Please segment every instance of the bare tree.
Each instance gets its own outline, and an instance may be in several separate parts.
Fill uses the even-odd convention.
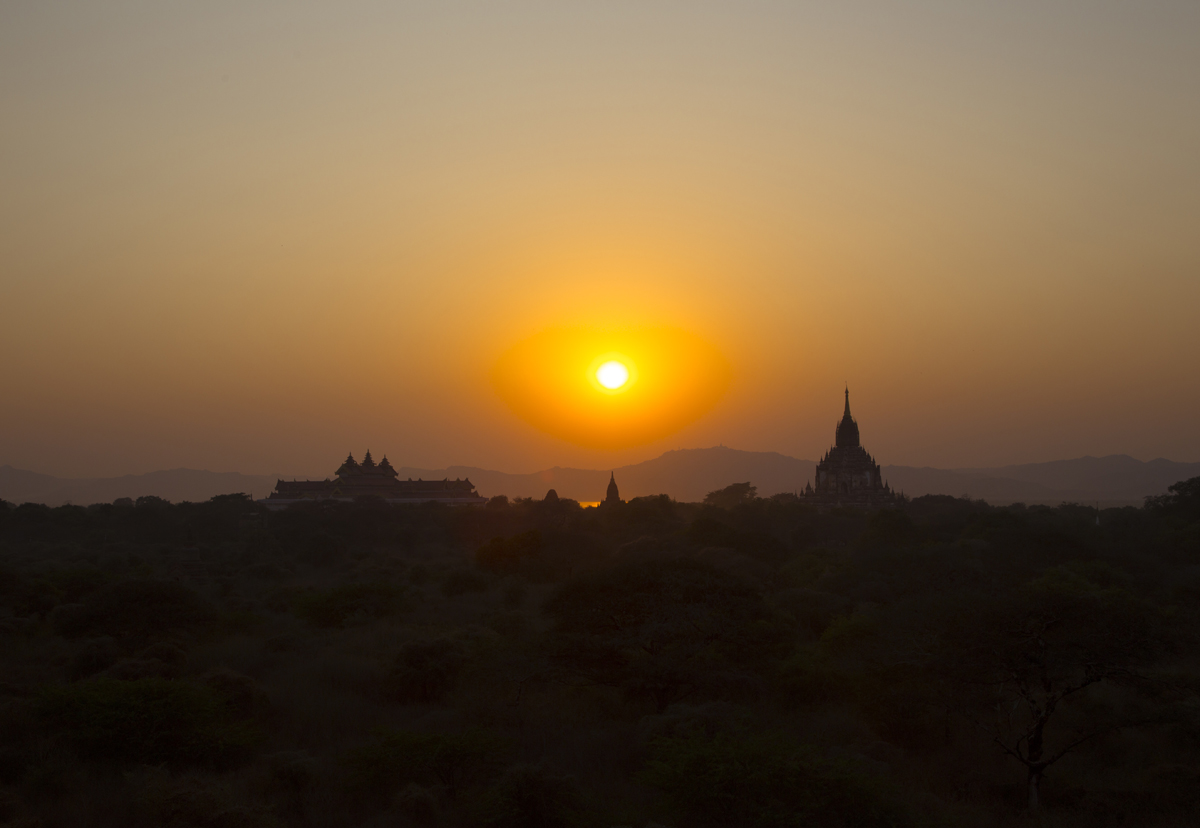
[[[1025,767],[1029,809],[1040,808],[1042,781],[1048,769],[1074,750],[1114,730],[1148,723],[1151,719],[1141,714],[1137,699],[1151,685],[1144,672],[1170,645],[1170,635],[1156,608],[1133,600],[1120,589],[1102,589],[1082,578],[1051,578],[994,593],[988,601],[947,602],[929,662],[947,694],[946,704],[988,735],[995,746]],[[1125,688],[1120,705],[1097,698],[1092,690],[1103,684]]]

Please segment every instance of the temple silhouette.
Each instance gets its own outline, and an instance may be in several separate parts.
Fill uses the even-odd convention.
[[[615,481],[615,472],[610,472],[610,481],[607,487],[605,500],[601,502],[608,506],[618,505],[624,502],[620,497],[618,487]]]
[[[376,464],[368,450],[360,464],[350,453],[330,480],[278,481],[272,494],[259,502],[272,509],[283,509],[293,504],[317,501],[351,501],[361,497],[373,497],[392,504],[418,504],[432,501],[452,505],[484,505],[488,500],[479,495],[470,479],[440,480],[398,480],[398,474],[386,457]],[[841,506],[875,509],[902,505],[904,496],[894,491],[882,477],[880,465],[861,445],[859,426],[851,413],[847,386],[843,416],[835,426],[835,442],[816,466],[815,478],[798,495],[802,502],[823,509]],[[604,499],[596,504],[606,509],[623,504],[613,472],[610,477]],[[559,500],[556,490],[550,489],[544,499],[551,502]]]
[[[475,491],[475,486],[467,479],[450,481],[398,480],[398,474],[385,457],[376,465],[368,449],[361,464],[356,461],[351,453],[337,470],[335,478],[318,481],[277,481],[275,489],[268,498],[260,501],[270,508],[284,508],[298,502],[335,500],[350,501],[362,496],[377,497],[389,503],[412,504],[432,501],[454,505],[482,505],[487,501]]]
[[[835,444],[816,466],[815,486],[809,482],[801,496],[805,502],[822,507],[849,506],[876,508],[897,505],[901,499],[882,478],[880,467],[869,453],[860,445],[859,426],[851,414],[847,386],[844,413],[835,430]]]

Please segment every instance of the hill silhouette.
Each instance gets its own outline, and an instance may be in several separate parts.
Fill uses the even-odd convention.
[[[607,470],[591,470],[557,467],[528,474],[513,474],[466,466],[454,466],[441,470],[398,468],[401,477],[469,477],[483,496],[504,494],[510,497],[542,497],[550,487],[561,496],[583,501],[600,501],[604,496],[610,473],[614,473],[623,498],[665,493],[680,501],[699,501],[709,492],[739,481],[753,480],[761,493],[799,491],[813,476],[815,461],[795,459],[775,452],[751,452],[722,447],[671,451],[651,460]]]
[[[892,465],[881,466],[883,474],[893,487],[913,497],[928,494],[968,495],[998,505],[1020,502],[1056,505],[1064,501],[1099,502],[1103,505],[1140,505],[1146,496],[1162,494],[1175,481],[1200,474],[1200,463],[1181,463],[1160,459],[1144,462],[1123,454],[990,468],[941,469]],[[670,451],[654,459],[613,469],[624,498],[666,492],[679,501],[700,501],[707,493],[735,482],[750,481],[757,487],[760,496],[799,491],[813,479],[816,461],[798,459],[774,452],[752,452],[723,447]],[[556,467],[530,474],[512,474],[465,466],[452,466],[442,470],[400,468],[401,476],[470,477],[483,495],[505,494],[511,497],[541,497],[551,487],[561,496],[590,502],[602,498],[610,471]]]
[[[816,462],[772,452],[752,452],[723,447],[675,450],[641,463],[601,470],[555,467],[524,475],[467,466],[439,468],[396,467],[400,478],[449,479],[469,477],[483,496],[542,497],[552,487],[560,496],[585,502],[602,500],[610,472],[614,472],[623,498],[665,493],[682,502],[700,501],[709,492],[736,482],[753,482],[760,496],[799,491],[813,478]],[[1172,482],[1200,475],[1200,463],[1183,463],[1159,459],[1143,462],[1124,454],[990,468],[941,469],[892,465],[881,468],[892,487],[914,497],[929,494],[965,495],[997,505],[1019,502],[1057,505],[1062,502],[1100,503],[1105,506],[1140,505],[1147,496],[1162,494]],[[0,469],[0,499],[12,502],[38,502],[52,505],[109,502],[117,498],[151,495],[174,501],[203,501],[221,493],[248,492],[262,498],[273,488],[278,476],[181,469],[109,478],[64,479],[2,465]]]

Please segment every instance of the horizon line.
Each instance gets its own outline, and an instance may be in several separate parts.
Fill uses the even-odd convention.
[[[949,472],[966,471],[980,471],[1086,460],[1103,460],[1111,458],[1127,458],[1141,464],[1163,462],[1181,465],[1198,465],[1200,460],[1174,460],[1160,456],[1145,460],[1126,453],[1098,455],[1088,454],[1073,457],[992,465],[947,467],[901,463],[880,463],[883,468],[929,469]],[[82,481],[115,479],[173,472],[193,472],[221,475],[232,474],[244,476],[283,479],[299,479],[300,473],[282,474],[278,472],[249,472],[237,470],[223,471],[185,466],[152,469],[147,471],[85,476],[66,476],[14,466],[10,463],[2,463],[0,468],[62,480]],[[393,465],[398,470],[405,469],[433,472],[455,469],[471,469],[492,474],[503,474],[513,476],[526,476],[556,470],[603,473],[603,469],[556,465],[537,468],[531,471],[517,472],[461,463],[450,463],[442,466]],[[673,453],[724,450],[745,454],[774,455],[790,460],[806,463],[819,463],[816,459],[796,457],[777,450],[755,450],[739,449],[720,444],[716,446],[669,449],[656,456],[637,462],[614,467],[616,471],[643,465]],[[314,479],[334,476],[328,472]]]

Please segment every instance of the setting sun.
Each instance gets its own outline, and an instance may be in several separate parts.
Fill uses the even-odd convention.
[[[617,390],[624,386],[629,378],[629,372],[626,366],[617,360],[610,360],[602,364],[596,371],[596,380],[604,387],[611,390]]]
[[[649,443],[675,432],[708,412],[722,396],[729,385],[730,365],[719,351],[702,338],[677,328],[657,327],[598,329],[580,327],[548,329],[513,345],[499,358],[492,371],[493,388],[515,413],[540,430],[576,444],[611,450]]]

